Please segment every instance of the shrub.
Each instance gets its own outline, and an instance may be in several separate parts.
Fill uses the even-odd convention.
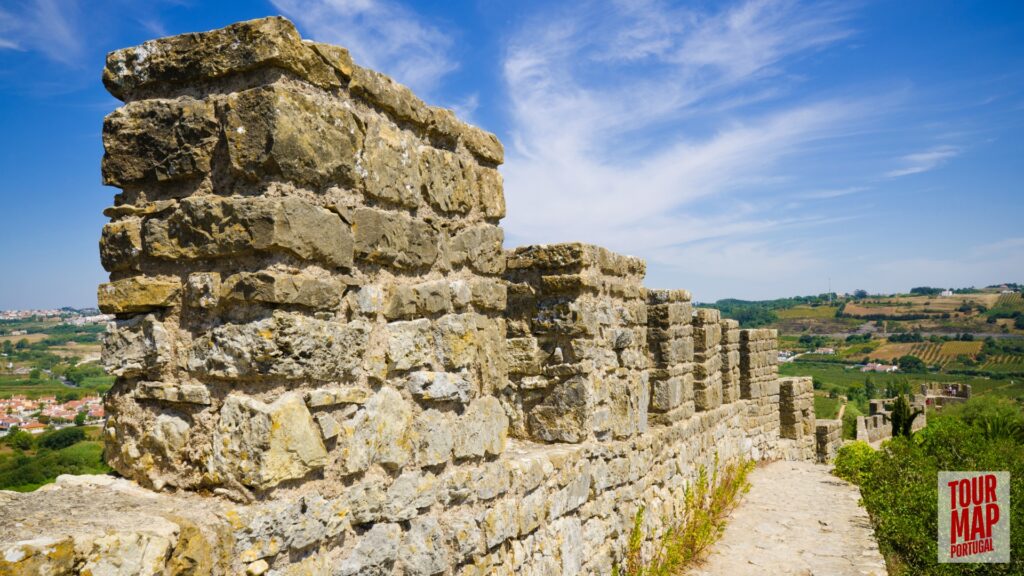
[[[68,447],[81,441],[85,440],[85,433],[83,429],[78,427],[68,428],[45,433],[38,440],[37,445],[41,448],[53,450],[57,450]]]
[[[856,484],[860,483],[868,474],[876,456],[876,451],[864,441],[857,441],[844,445],[839,449],[834,463],[835,467],[834,473],[838,476]]]

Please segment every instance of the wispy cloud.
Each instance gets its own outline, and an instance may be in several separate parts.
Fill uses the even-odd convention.
[[[349,49],[357,63],[385,72],[417,91],[430,92],[444,75],[456,69],[457,65],[447,54],[453,40],[438,28],[430,25],[408,8],[396,2],[388,0],[271,0],[272,4],[286,16],[296,21],[312,39],[343,45]]]
[[[816,190],[796,195],[797,198],[807,200],[823,200],[843,197],[867,191],[871,188],[864,186],[851,186],[837,189],[828,189]]]
[[[688,244],[731,237],[737,249],[720,244],[716,254],[736,260],[739,267],[766,261],[748,240],[754,235],[795,225],[775,204],[753,201],[787,179],[779,165],[818,143],[841,137],[874,112],[863,100],[828,98],[777,101],[793,80],[786,72],[787,62],[826,47],[851,34],[844,11],[832,5],[808,6],[786,1],[754,0],[712,14],[676,8],[657,2],[596,2],[554,15],[545,12],[511,40],[503,70],[512,108],[512,144],[504,171],[509,214],[505,224],[511,242],[550,242],[580,240],[597,243],[671,266],[683,258],[698,258]],[[811,260],[803,247],[794,247],[788,256],[776,245],[772,256],[790,262]],[[860,187],[845,187],[832,196],[857,192]]]
[[[942,146],[925,151],[907,155],[901,158],[902,167],[886,172],[886,177],[900,177],[929,171],[934,169],[945,163],[948,160],[960,154],[960,150],[951,146]]]
[[[76,24],[80,18],[78,2],[72,0],[32,0],[12,5],[7,11],[0,9],[0,49],[32,50],[40,52],[52,60],[69,65],[78,64],[85,48],[82,35]]]

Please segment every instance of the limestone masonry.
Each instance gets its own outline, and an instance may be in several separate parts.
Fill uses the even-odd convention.
[[[813,459],[834,452],[838,425],[815,426],[810,380],[777,378],[777,334],[770,330],[744,330],[712,309],[694,309],[686,290],[646,290],[644,261],[585,244],[503,248],[502,146],[493,135],[458,121],[450,111],[429,107],[389,78],[353,64],[346,49],[302,40],[288,20],[267,17],[210,32],[160,39],[109,54],[102,81],[124,103],[103,122],[103,180],[118,189],[99,247],[111,280],[98,290],[100,308],[116,316],[104,344],[104,362],[118,380],[106,400],[105,457],[125,479],[68,477],[31,495],[0,494],[0,574],[608,574],[623,555],[635,511],[645,505],[649,545],[682,508],[685,488],[703,468],[740,459]]]

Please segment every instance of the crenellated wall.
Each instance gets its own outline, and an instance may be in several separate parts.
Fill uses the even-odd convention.
[[[99,287],[99,306],[115,316],[104,345],[104,362],[118,379],[107,399],[106,456],[124,480],[62,478],[52,489],[28,495],[1,494],[0,524],[19,527],[0,537],[0,571],[5,573],[206,574],[607,574],[623,557],[635,512],[645,506],[647,550],[684,506],[685,490],[701,469],[742,459],[814,458],[815,426],[808,382],[777,379],[777,334],[770,330],[744,330],[712,309],[693,309],[688,291],[644,289],[645,262],[582,243],[503,248],[502,146],[493,135],[458,121],[451,112],[425,105],[403,86],[352,63],[345,49],[302,40],[289,21],[268,17],[209,32],[161,39],[109,54],[103,82],[124,103],[104,123],[103,181],[119,188],[99,248],[111,281]],[[62,502],[105,502],[131,521],[93,521],[86,507],[68,508]]]

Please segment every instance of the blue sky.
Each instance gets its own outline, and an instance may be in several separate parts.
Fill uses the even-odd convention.
[[[104,53],[158,36],[213,28],[273,13],[290,17],[306,37],[348,46],[359,63],[381,70],[409,85],[429,103],[454,108],[460,116],[499,135],[506,147],[506,245],[582,240],[648,259],[648,286],[689,288],[702,302],[724,297],[761,298],[824,292],[829,282],[836,291],[898,291],[918,285],[966,286],[1024,279],[1024,3],[922,0],[862,2],[506,2],[490,0],[412,3],[389,0],[279,0],[261,1],[0,0],[0,309],[95,304],[95,285],[104,280],[96,243],[115,190],[100,185],[101,119],[118,105],[99,83]]]

